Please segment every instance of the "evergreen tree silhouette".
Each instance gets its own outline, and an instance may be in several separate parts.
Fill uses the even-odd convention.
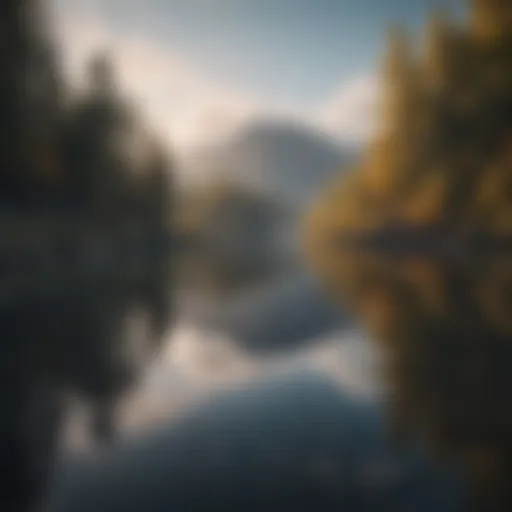
[[[7,0],[0,5],[0,66],[3,74],[0,83],[0,221],[5,231],[1,249],[2,275],[0,314],[2,345],[0,356],[0,449],[5,476],[0,484],[0,509],[10,512],[38,511],[44,503],[47,483],[66,410],[66,395],[74,391],[90,402],[95,413],[90,427],[98,440],[107,440],[115,434],[116,408],[119,401],[137,382],[141,370],[159,350],[172,318],[174,244],[173,239],[172,163],[163,146],[145,126],[140,116],[121,96],[115,84],[114,63],[101,54],[90,62],[90,85],[85,97],[73,97],[60,76],[57,53],[51,39],[51,19],[47,19],[44,0]],[[145,331],[138,333],[142,347],[137,359],[129,355],[130,320],[144,318]],[[137,158],[132,158],[129,142],[139,141]]]

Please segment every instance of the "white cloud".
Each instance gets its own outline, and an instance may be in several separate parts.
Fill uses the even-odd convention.
[[[379,81],[375,75],[363,75],[354,78],[341,86],[317,111],[317,123],[330,133],[338,138],[358,143],[368,140],[377,128],[377,124],[379,104]]]
[[[214,142],[228,136],[247,121],[256,117],[292,117],[310,124],[339,139],[357,142],[366,140],[374,128],[375,111],[378,87],[377,80],[371,75],[358,76],[346,83],[329,97],[310,108],[287,108],[268,98],[255,97],[245,91],[233,90],[212,81],[193,66],[181,55],[139,34],[121,32],[100,21],[94,14],[85,11],[75,16],[62,18],[60,37],[67,44],[63,45],[65,66],[70,78],[77,84],[83,83],[85,63],[93,52],[105,50],[115,56],[119,80],[123,91],[135,100],[154,127],[178,149],[185,149],[208,142]]]
[[[90,15],[82,14],[80,19],[65,19],[62,24],[61,39],[68,44],[63,45],[65,68],[69,78],[78,88],[83,82],[87,59],[96,51],[106,51],[115,57],[117,74],[123,92],[136,102],[155,127],[179,148],[195,145],[207,140],[219,138],[227,135],[248,119],[268,109],[265,101],[245,93],[228,89],[210,81],[178,54],[136,34],[121,33],[111,29]]]

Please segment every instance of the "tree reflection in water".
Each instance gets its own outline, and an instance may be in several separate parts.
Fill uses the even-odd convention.
[[[482,510],[509,510],[512,503],[512,414],[510,407],[512,384],[512,261],[505,255],[454,262],[408,256],[404,258],[394,255],[355,251],[340,254],[335,279],[331,280],[334,290],[343,290],[339,298],[357,315],[383,349],[384,372],[388,376],[391,420],[397,434],[418,437],[443,461],[457,464],[467,476],[478,503],[483,503]]]

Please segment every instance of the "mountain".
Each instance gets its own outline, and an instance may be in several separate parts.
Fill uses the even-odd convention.
[[[176,423],[160,429],[130,445],[119,447],[95,460],[65,470],[56,497],[59,512],[145,511],[154,512],[174,510],[185,511],[297,511],[398,512],[455,512],[461,510],[460,488],[453,476],[433,467],[421,452],[410,447],[399,448],[390,444],[382,427],[380,411],[372,404],[352,399],[321,374],[300,372],[288,374],[223,393],[193,411]]]
[[[292,206],[302,206],[313,197],[322,185],[344,165],[348,164],[356,159],[357,153],[353,148],[345,147],[326,135],[299,123],[266,120],[252,122],[244,127],[224,145],[199,151],[190,157],[185,165],[186,172],[192,175],[211,177],[212,174],[221,173],[231,179],[245,183],[276,197],[281,201]]]

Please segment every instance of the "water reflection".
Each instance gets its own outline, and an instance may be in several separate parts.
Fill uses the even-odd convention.
[[[365,252],[340,255],[335,288],[343,291],[342,299],[357,315],[382,347],[384,355],[384,370],[388,378],[390,397],[390,415],[397,433],[419,438],[442,460],[459,466],[469,479],[477,501],[485,501],[483,509],[490,510],[491,502],[507,510],[511,503],[512,419],[509,406],[512,379],[512,261],[507,255],[456,261],[444,261],[411,256],[405,257]]]
[[[88,265],[86,261],[74,261],[72,257],[51,258],[53,272],[43,272],[35,265],[28,276],[44,276],[44,282],[28,279],[22,295],[9,293],[11,300],[0,304],[0,323],[4,340],[0,365],[2,393],[2,462],[10,468],[10,487],[6,487],[2,499],[26,510],[39,501],[58,440],[60,428],[67,412],[68,396],[75,394],[91,406],[91,434],[96,441],[111,440],[115,434],[117,404],[137,384],[143,369],[158,352],[172,315],[172,262],[167,251],[153,251],[149,239],[145,250],[125,257],[112,254],[114,265],[108,258],[99,265]],[[23,272],[15,272],[14,261],[9,273],[4,265],[3,275],[11,277],[1,283],[19,285]],[[119,250],[112,238],[108,246],[109,252]]]

